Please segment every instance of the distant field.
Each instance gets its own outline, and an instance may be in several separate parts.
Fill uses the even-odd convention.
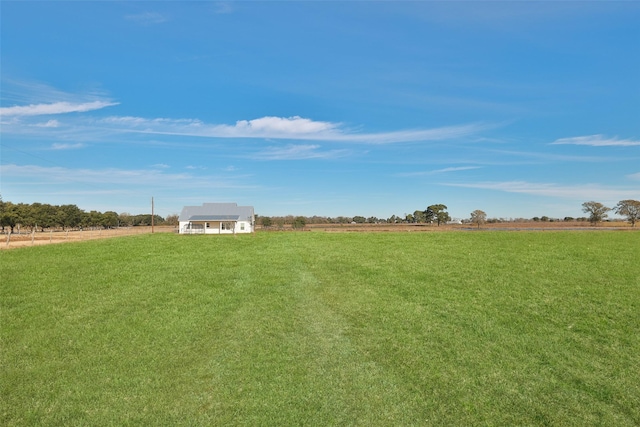
[[[374,224],[355,224],[307,224],[305,230],[336,232],[349,231],[372,232],[388,232],[392,231],[417,232],[465,231],[478,229],[476,225],[470,223],[460,224],[442,224],[410,223],[388,224],[384,223]],[[490,230],[525,230],[536,231],[575,230],[615,230],[636,231],[628,222],[620,221],[601,222],[594,226],[588,222],[582,221],[525,221],[521,222],[511,221],[502,222],[484,223],[479,229],[485,231]],[[276,230],[275,225],[271,230]]]
[[[640,233],[605,231],[579,232],[549,232],[338,233],[263,233],[233,236],[181,236],[167,232],[57,245],[35,246],[0,252],[1,364],[0,425],[7,425],[380,425],[567,425],[640,426]]]

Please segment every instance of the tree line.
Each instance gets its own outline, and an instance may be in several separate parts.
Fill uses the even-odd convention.
[[[346,216],[329,217],[323,216],[295,216],[291,215],[285,216],[256,216],[256,220],[258,224],[265,228],[270,228],[274,227],[281,228],[288,224],[293,228],[302,228],[307,224],[382,224],[386,223],[390,224],[413,223],[435,223],[439,226],[452,220],[447,210],[447,206],[443,204],[435,204],[429,206],[424,210],[417,210],[410,214],[406,214],[402,216],[393,215],[388,218],[380,218],[373,216],[366,217],[357,215],[352,217]]]
[[[136,226],[152,226],[152,214],[133,215],[126,213],[117,213],[113,211],[100,212],[93,210],[87,212],[72,204],[64,205],[54,205],[39,203],[26,204],[22,203],[15,204],[9,201],[4,202],[0,196],[0,226],[3,234],[9,229],[12,234],[18,229],[39,230],[58,229],[67,230],[89,228],[110,228]],[[171,215],[166,218],[154,214],[153,219],[153,225],[178,225],[178,215]]]
[[[634,228],[640,217],[640,201],[629,199],[618,202],[615,207],[608,207],[601,203],[594,201],[584,202],[581,210],[589,216],[577,219],[579,220],[589,221],[594,226],[608,218],[608,212],[613,211],[617,214],[623,216]],[[487,221],[486,213],[481,210],[476,210],[471,213],[470,222],[479,226]],[[534,217],[533,221],[549,221],[549,217],[541,217],[543,218]],[[571,221],[575,218],[565,217],[564,221]]]
[[[427,223],[439,225],[450,222],[452,218],[447,211],[447,206],[443,204],[434,204],[429,206],[424,210],[416,210],[412,213],[405,214],[401,216],[395,214],[387,218],[356,216],[351,217],[345,216],[330,217],[320,216],[256,216],[257,223],[265,228],[281,228],[286,225],[295,228],[302,228],[307,224],[408,224]],[[610,211],[622,216],[634,227],[640,218],[640,201],[634,200],[622,200],[614,207],[608,207],[598,202],[593,201],[582,203],[582,210],[589,216],[577,217],[551,218],[547,216],[509,219],[499,218],[488,218],[486,213],[481,210],[473,210],[468,218],[463,219],[459,222],[473,224],[479,226],[485,223],[538,221],[545,222],[563,221],[568,222],[572,221],[589,222],[594,225],[606,220]]]
[[[54,205],[38,203],[31,204],[4,202],[0,195],[0,225],[2,233],[6,233],[5,228],[9,228],[12,233],[21,227],[32,231],[36,229],[42,230],[55,228],[64,230],[101,227],[106,228],[152,225],[152,214],[132,215],[128,213],[117,213],[113,211],[100,212],[94,210],[87,212],[72,204],[64,205]],[[339,216],[335,217],[315,216],[256,216],[256,221],[265,228],[282,227],[289,225],[293,228],[303,228],[307,224],[379,224],[424,223],[441,225],[452,221],[445,204],[433,204],[422,210],[417,210],[403,216],[393,215],[386,219],[373,216]],[[579,218],[565,217],[563,221],[588,221],[595,225],[607,219],[610,211],[622,216],[634,227],[640,218],[640,200],[622,200],[614,207],[608,207],[599,202],[591,201],[582,204],[582,210],[589,216]],[[470,218],[461,221],[479,226],[486,222],[502,222],[507,220],[487,217],[483,210],[475,210],[470,214]],[[178,215],[173,214],[164,218],[158,215],[153,215],[153,225],[178,225]],[[532,217],[532,221],[555,221],[551,217]],[[515,221],[529,221],[529,219],[519,218]]]

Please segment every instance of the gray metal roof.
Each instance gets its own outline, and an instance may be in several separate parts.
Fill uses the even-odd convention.
[[[192,221],[236,221],[239,219],[239,215],[193,215],[187,220]]]
[[[201,206],[184,206],[178,220],[180,221],[233,220],[242,221],[253,221],[254,215],[254,210],[253,206],[239,206],[235,203],[205,203]],[[214,217],[220,217],[220,219],[214,219]]]

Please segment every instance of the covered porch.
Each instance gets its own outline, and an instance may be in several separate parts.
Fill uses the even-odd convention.
[[[201,215],[201,216],[192,216],[187,223],[183,224],[181,232],[183,234],[235,234],[237,224],[239,219],[239,215]]]

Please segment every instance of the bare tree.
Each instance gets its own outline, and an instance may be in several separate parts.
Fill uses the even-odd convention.
[[[601,203],[593,201],[589,201],[582,204],[583,208],[583,212],[589,214],[589,221],[594,225],[602,221],[608,217],[608,212],[612,210],[611,208],[605,206]]]
[[[632,225],[632,227],[635,227],[635,223],[640,219],[640,201],[634,200],[622,200],[616,205],[615,210],[617,214],[625,216]]]
[[[470,214],[471,216],[471,221],[473,224],[477,224],[478,228],[480,228],[480,225],[485,223],[486,221],[487,216],[485,212],[481,210],[475,210]]]
[[[166,225],[175,226],[179,225],[179,215],[177,214],[170,214],[172,215],[168,215],[165,220]]]

